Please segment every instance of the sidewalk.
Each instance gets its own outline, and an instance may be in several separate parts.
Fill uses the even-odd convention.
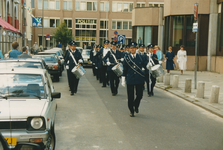
[[[194,71],[184,71],[184,74],[182,75],[181,76],[180,71],[171,71],[170,78],[170,86],[164,85],[165,76],[164,78],[163,76],[163,81],[162,83],[158,82],[156,83],[156,87],[167,91],[188,101],[209,111],[223,118],[223,74],[220,74],[211,72],[203,71],[204,72],[198,71],[197,74],[197,82],[199,81],[203,81],[205,82],[205,86],[204,99],[200,98],[196,98],[196,94],[197,90],[195,89],[194,88]],[[209,103],[209,98],[211,94],[211,91],[212,85],[216,85],[220,87],[219,102],[220,103]],[[191,78],[192,80],[192,86],[191,93],[184,93],[185,82],[186,78]],[[179,75],[179,83],[178,88],[173,88],[171,87],[173,78],[173,75]]]

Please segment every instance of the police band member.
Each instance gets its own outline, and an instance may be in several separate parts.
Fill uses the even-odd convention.
[[[147,89],[148,95],[149,97],[154,96],[154,94],[153,90],[156,83],[156,78],[152,76],[154,75],[151,74],[151,70],[150,69],[149,74],[146,75],[147,81]],[[153,53],[154,48],[152,44],[147,46],[148,50],[148,56],[150,59],[150,63],[149,61],[150,66],[153,66],[160,63],[158,61],[157,55]]]
[[[65,64],[66,62],[66,65],[69,60],[68,68],[67,66],[68,71],[69,85],[71,91],[71,95],[74,95],[74,93],[77,93],[78,83],[79,83],[79,79],[77,79],[75,75],[71,72],[74,67],[78,65],[78,63],[83,63],[83,59],[81,53],[80,54],[79,50],[76,50],[76,46],[77,46],[75,41],[71,41],[69,44],[70,46],[70,50],[72,51],[68,52],[68,53],[65,58]]]
[[[143,73],[142,68],[146,69],[146,66],[148,62],[148,60],[136,53],[136,49],[137,44],[135,42],[131,42],[129,46],[130,46],[130,54],[127,54],[124,59],[123,66],[122,85],[122,86],[126,86],[124,85],[127,84],[128,105],[128,107],[130,111],[130,117],[134,117],[134,110],[137,114],[139,112],[139,108],[140,102],[143,96],[143,86],[145,82],[145,77]],[[136,98],[134,98],[135,96],[135,92],[136,94]],[[134,91],[135,89],[136,91],[136,92]]]
[[[90,52],[90,59],[92,63],[92,71],[94,76],[96,76],[95,62],[96,48],[97,50],[96,46],[95,44]]]
[[[69,71],[67,68],[69,68],[69,61],[65,62],[64,63],[65,67],[66,67],[67,72],[67,76],[68,80],[69,89],[70,91],[69,79],[69,75],[68,71]],[[70,45],[72,41],[70,41],[67,46],[67,49],[65,53],[64,58],[66,58],[69,53],[70,51],[71,53]]]
[[[102,61],[101,75],[103,86],[101,87],[106,87],[106,84],[108,84],[108,78],[107,69],[107,65]],[[102,60],[106,55],[108,51],[110,51],[109,45],[110,41],[109,40],[105,40],[104,43],[104,48],[102,48],[96,56],[101,55]]]
[[[118,91],[119,81],[120,83],[119,77],[114,73],[112,69],[122,58],[122,53],[116,49],[116,42],[112,41],[111,44],[112,48],[106,55],[103,59],[103,60],[107,65],[107,71],[109,75],[110,86],[111,90],[113,96],[117,95]]]
[[[102,68],[102,55],[98,55],[98,54],[100,51],[101,48],[102,50],[102,46],[101,45],[97,45],[97,49],[95,57],[96,63],[95,62],[96,66],[95,64],[97,71],[97,78],[101,84],[102,82],[102,76],[101,78],[102,70],[101,72]]]

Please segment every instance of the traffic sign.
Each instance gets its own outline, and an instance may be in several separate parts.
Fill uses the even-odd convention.
[[[193,27],[192,32],[198,32],[198,23],[193,23]]]
[[[117,43],[120,44],[125,44],[125,37],[127,36],[123,35],[118,35],[117,37],[118,39]]]
[[[46,36],[46,40],[50,40],[50,34],[47,34]]]
[[[118,35],[118,31],[116,31],[118,30],[114,31],[114,35]]]
[[[117,41],[118,38],[116,36],[112,39],[115,41]]]
[[[32,26],[35,27],[42,27],[42,17],[32,17]]]

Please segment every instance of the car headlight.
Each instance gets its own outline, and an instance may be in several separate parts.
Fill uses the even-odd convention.
[[[35,116],[31,117],[28,117],[27,120],[27,124],[28,122],[27,126],[27,130],[30,131],[41,130],[45,130],[46,128],[46,123],[44,117],[39,116],[33,117]]]
[[[34,118],[30,121],[32,122],[30,123],[32,128],[36,129],[40,129],[43,125],[43,120],[40,118]]]

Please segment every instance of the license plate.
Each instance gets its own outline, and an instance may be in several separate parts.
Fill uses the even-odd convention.
[[[17,145],[17,138],[15,137],[5,137],[5,139],[9,145]]]
[[[88,64],[93,64],[90,62],[88,62]]]

